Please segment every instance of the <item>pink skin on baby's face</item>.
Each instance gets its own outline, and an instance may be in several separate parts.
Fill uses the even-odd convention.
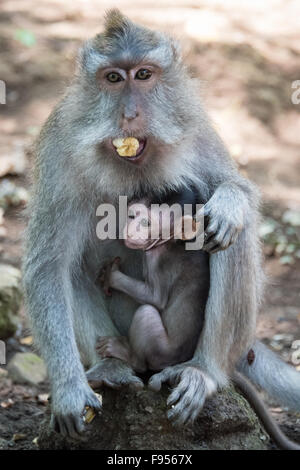
[[[128,207],[128,216],[127,223],[124,229],[124,242],[127,247],[131,249],[147,250],[154,242],[155,240],[159,239],[162,233],[163,233],[162,226],[165,219],[160,212],[152,208],[151,209],[142,203],[135,203]],[[150,237],[155,233],[155,239]]]

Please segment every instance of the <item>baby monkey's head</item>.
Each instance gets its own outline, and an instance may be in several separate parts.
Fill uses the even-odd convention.
[[[196,224],[191,214],[183,216],[180,204],[171,206],[167,204],[150,204],[143,200],[141,201],[132,203],[128,208],[128,214],[127,221],[124,232],[125,245],[131,249],[138,249],[146,251],[166,243],[171,242],[177,239],[184,240],[189,240],[195,237]]]

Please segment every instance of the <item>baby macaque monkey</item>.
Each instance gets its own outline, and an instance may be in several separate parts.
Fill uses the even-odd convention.
[[[195,238],[195,224],[191,233],[191,226],[184,230],[184,220],[191,219],[191,215],[176,218],[167,206],[149,205],[149,199],[130,204],[128,211],[128,217],[124,235],[124,243],[128,248],[143,250],[143,281],[136,280],[124,274],[120,269],[120,258],[116,258],[102,273],[101,281],[107,295],[111,295],[110,288],[118,290],[129,295],[140,304],[133,317],[128,337],[101,337],[97,344],[97,350],[102,357],[114,357],[126,361],[139,373],[148,370],[158,370],[191,359],[198,341],[204,318],[204,313],[209,287],[209,272],[208,255],[203,251],[186,250],[184,239]],[[184,195],[178,194],[178,202],[195,201],[193,190],[184,190]]]

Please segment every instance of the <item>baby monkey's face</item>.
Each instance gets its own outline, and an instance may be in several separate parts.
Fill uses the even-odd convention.
[[[180,206],[177,207],[178,211],[169,209],[171,208],[166,204],[159,205],[154,203],[150,207],[144,200],[136,203],[131,204],[128,209],[128,217],[124,232],[125,245],[129,248],[133,249],[148,250],[163,244],[171,240],[180,239],[185,241],[192,240],[196,235],[201,227],[201,222],[196,222],[191,215],[183,215]]]
[[[130,204],[128,211],[127,223],[124,230],[124,234],[125,244],[128,248],[146,250],[150,248],[155,240],[162,240],[165,242],[171,239],[174,233],[174,224],[172,221],[172,214],[170,217],[170,212],[154,205],[151,206],[151,208],[142,202]]]

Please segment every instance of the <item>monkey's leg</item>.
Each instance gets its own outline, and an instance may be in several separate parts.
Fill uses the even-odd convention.
[[[100,355],[102,357],[112,357],[117,358],[129,363],[130,361],[130,347],[128,341],[126,337],[116,336],[111,336],[109,337],[100,337],[97,342],[96,346],[96,350]]]
[[[129,333],[129,343],[126,337],[103,337],[98,340],[96,349],[102,357],[114,357],[129,362],[135,371],[143,372],[148,368],[152,370],[160,370],[179,361],[179,353],[178,348],[174,347],[168,335],[162,322],[161,316],[157,309],[150,305],[144,305],[138,308],[133,318]]]
[[[159,311],[151,305],[143,305],[136,310],[129,332],[129,341],[132,352],[131,357],[131,362],[134,369],[139,370],[146,366],[151,370],[160,370],[167,366],[177,363],[180,359],[180,350],[175,343],[169,336],[165,328]]]

